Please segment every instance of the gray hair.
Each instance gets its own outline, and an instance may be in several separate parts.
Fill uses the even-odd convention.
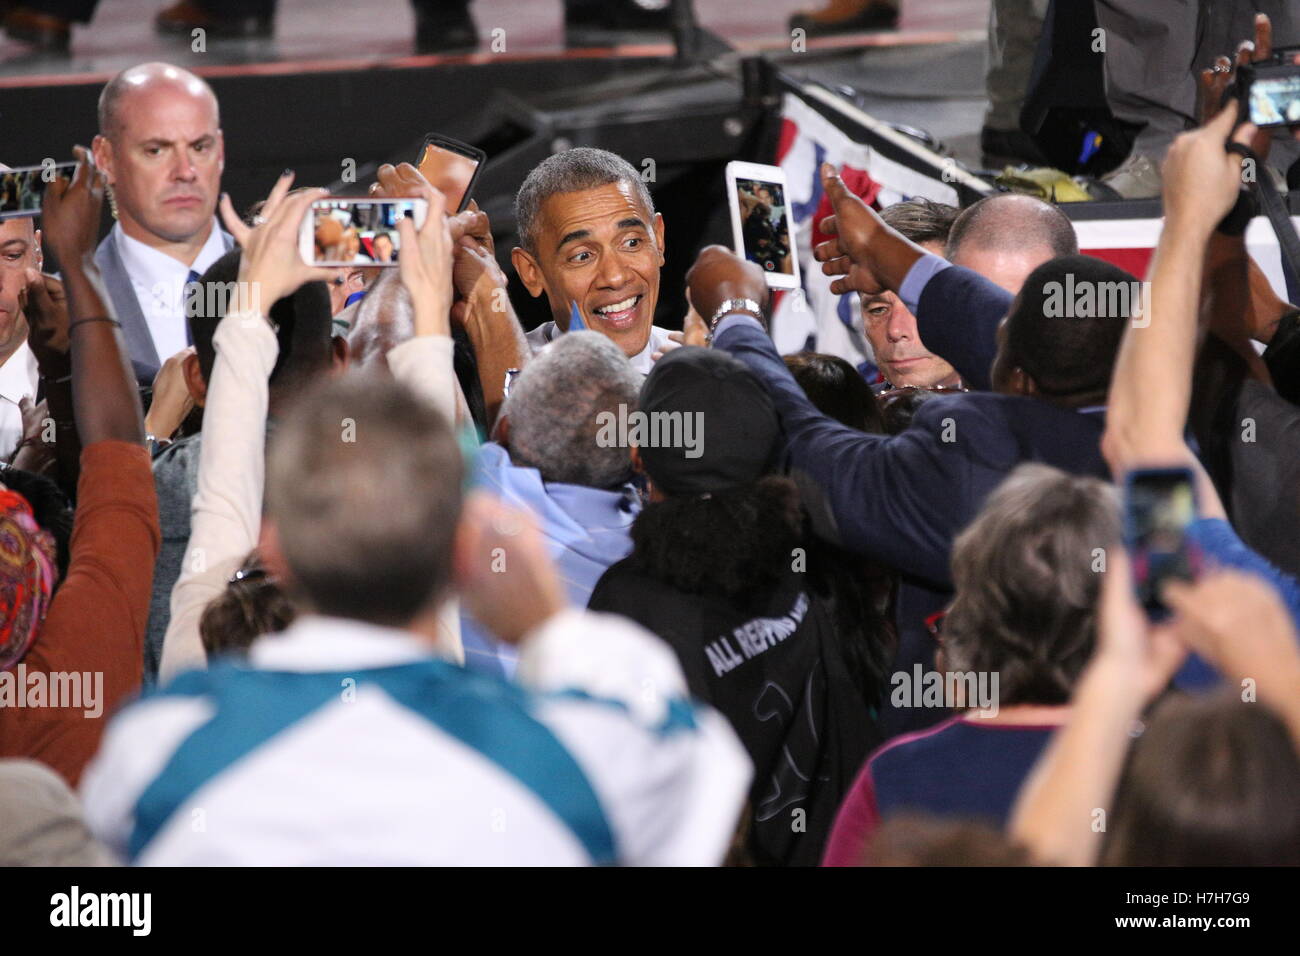
[[[317,613],[402,627],[436,602],[451,587],[453,543],[461,505],[462,459],[452,427],[438,411],[406,387],[379,373],[352,371],[340,378],[326,377],[304,391],[274,433],[267,456],[266,511],[278,531],[281,549],[292,573],[291,588],[299,602]]]
[[[509,419],[508,446],[514,464],[536,468],[544,480],[598,488],[613,488],[630,477],[629,449],[616,443],[604,448],[597,440],[600,413],[609,412],[617,416],[621,404],[629,413],[635,409],[643,377],[633,368],[617,344],[597,332],[586,330],[563,334],[528,363],[513,384],[503,412]]]
[[[517,229],[522,247],[531,254],[536,255],[541,208],[552,195],[588,190],[610,184],[626,182],[632,186],[638,198],[650,215],[654,215],[654,205],[648,189],[635,168],[620,156],[605,150],[587,147],[578,147],[554,154],[546,159],[529,173],[516,196],[515,209]]]

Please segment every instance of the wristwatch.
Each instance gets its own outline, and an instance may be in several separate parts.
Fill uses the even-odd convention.
[[[747,298],[731,298],[722,302],[710,318],[708,332],[706,336],[706,345],[712,344],[716,328],[724,317],[734,314],[743,314],[750,315],[766,327],[765,316],[762,308],[757,301]]]

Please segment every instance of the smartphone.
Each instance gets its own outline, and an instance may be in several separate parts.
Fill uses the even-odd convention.
[[[769,287],[780,289],[800,288],[799,266],[793,240],[794,235],[785,174],[781,167],[734,161],[727,164],[725,174],[733,228],[734,248],[737,254],[762,267]]]
[[[1204,559],[1196,545],[1187,539],[1186,529],[1198,515],[1195,476],[1188,468],[1135,470],[1128,474],[1125,485],[1123,522],[1126,545],[1130,553],[1135,592],[1150,620],[1162,620],[1169,612],[1159,596],[1164,583],[1171,578],[1192,581],[1201,573]]]
[[[47,186],[59,177],[73,178],[77,165],[76,161],[61,163],[48,163],[41,166],[25,167],[0,171],[0,220],[40,215],[44,192]]]
[[[448,212],[461,212],[470,200],[473,187],[486,156],[484,151],[449,137],[431,133],[426,136],[417,161],[417,168],[426,179],[446,195]]]
[[[1249,118],[1251,122],[1260,127],[1300,126],[1300,66],[1288,63],[1256,64],[1247,96]]]
[[[309,265],[327,267],[393,267],[398,265],[401,240],[397,225],[401,218],[412,218],[417,230],[422,226],[428,209],[427,200],[419,198],[379,199],[373,198],[328,198],[314,202],[302,222],[300,233],[300,252]]]

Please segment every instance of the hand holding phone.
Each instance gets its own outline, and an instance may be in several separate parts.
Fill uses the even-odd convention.
[[[737,254],[763,269],[767,284],[770,288],[791,289],[800,287],[799,265],[793,239],[794,233],[784,170],[778,167],[736,161],[727,164],[725,175],[733,228],[734,248]]]
[[[301,225],[299,244],[303,260],[316,267],[396,267],[400,258],[401,237],[396,225],[403,218],[412,218],[418,233],[428,212],[428,202],[422,198],[329,198],[314,201]]]
[[[1162,620],[1170,614],[1160,595],[1167,580],[1194,581],[1202,570],[1203,559],[1198,547],[1186,537],[1187,528],[1198,516],[1195,477],[1190,469],[1182,468],[1137,470],[1129,473],[1125,481],[1123,518],[1125,542],[1130,554],[1134,587],[1138,600],[1152,621]]]
[[[425,138],[416,165],[421,174],[447,197],[447,208],[450,213],[462,212],[468,203],[475,183],[486,155],[482,150],[446,136],[430,133]]]
[[[40,215],[45,189],[58,178],[72,179],[76,171],[77,162],[49,163],[38,166],[24,167],[0,171],[0,220]]]

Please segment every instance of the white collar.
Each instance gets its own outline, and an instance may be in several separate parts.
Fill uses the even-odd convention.
[[[23,342],[0,367],[0,397],[16,405],[22,397],[34,397],[37,389],[38,368],[35,356],[27,343]]]
[[[438,656],[432,644],[414,633],[355,620],[315,615],[301,616],[283,632],[261,637],[249,648],[249,662],[258,669],[308,672],[387,667],[433,659]]]
[[[651,325],[646,345],[642,350],[635,355],[630,357],[629,361],[635,370],[644,375],[648,375],[654,364],[653,355],[668,338],[670,330]],[[554,320],[549,320],[544,329],[543,336],[544,342],[549,344],[558,336],[563,334]]]
[[[127,235],[119,222],[114,224],[113,233],[118,250],[128,275],[134,284],[150,289],[161,283],[172,283],[179,279],[182,283],[191,270],[202,273],[226,252],[224,238],[214,216],[208,238],[191,264],[187,265],[169,255]]]

